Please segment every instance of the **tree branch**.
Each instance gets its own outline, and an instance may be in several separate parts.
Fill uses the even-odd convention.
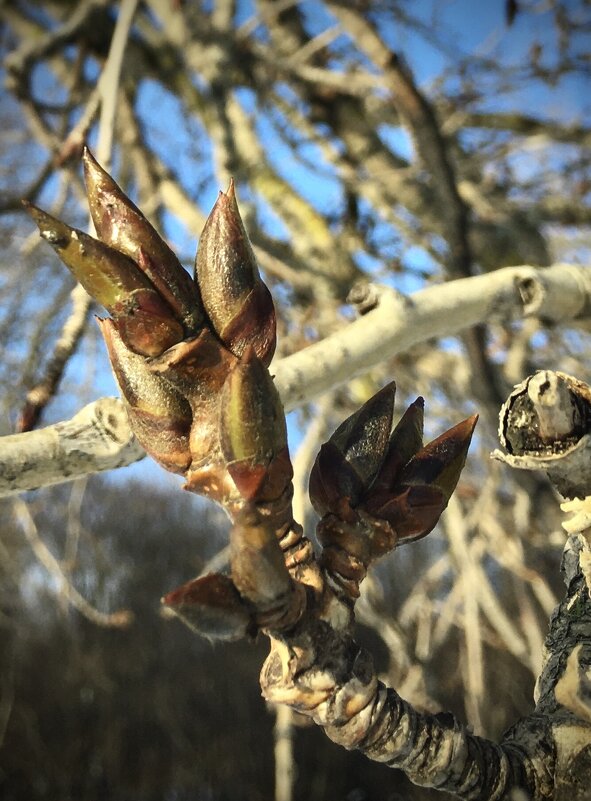
[[[479,322],[534,316],[556,323],[587,317],[591,304],[591,276],[588,268],[563,265],[538,269],[527,266],[500,270],[490,274],[458,280],[426,288],[407,297],[387,289],[380,291],[376,308],[329,337],[275,363],[272,371],[286,410],[291,410],[420,342],[436,337],[452,335]],[[77,446],[75,421],[86,412],[85,419],[104,418],[99,401],[88,406],[69,422],[58,424],[36,432],[0,438],[0,496],[71,479],[79,475],[120,467],[142,458],[141,449],[132,439],[122,405],[108,398],[112,433],[101,423],[85,423],[83,442]]]
[[[79,476],[128,465],[140,459],[145,455],[133,436],[127,420],[127,415],[120,401],[114,398],[103,398],[85,407],[70,420],[30,432],[5,436],[0,441],[1,462],[0,477],[0,495],[5,496],[24,491],[67,481]]]
[[[45,374],[27,394],[18,423],[18,431],[25,432],[35,427],[49,402],[57,391],[67,364],[75,352],[84,333],[92,303],[92,299],[80,284],[72,290],[71,297],[72,309],[62,329],[61,336],[55,345],[53,353],[45,369]],[[128,36],[138,0],[123,0],[115,26],[108,57],[98,83],[97,87],[101,105],[101,114],[97,147],[97,158],[106,165],[110,164],[119,80]],[[94,4],[90,3],[88,7],[92,9]]]
[[[411,346],[433,337],[448,336],[481,322],[508,319],[534,315],[553,322],[571,320],[587,314],[586,308],[591,296],[591,276],[586,268],[557,265],[551,268],[537,269],[530,267],[506,268],[487,275],[466,278],[426,288],[407,297],[387,290],[381,296],[377,308],[341,331],[275,364],[276,383],[288,410],[332,387],[341,384]]]

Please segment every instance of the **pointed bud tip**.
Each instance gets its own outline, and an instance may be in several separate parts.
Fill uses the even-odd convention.
[[[49,214],[28,200],[26,199],[22,199],[21,204],[26,212],[36,221],[40,218],[50,218]]]
[[[170,592],[161,599],[162,604],[190,628],[199,634],[213,640],[231,641],[254,634],[255,629],[250,609],[242,598],[230,577],[220,574],[210,574],[193,580]]]
[[[22,204],[27,213],[32,217],[39,229],[40,236],[44,239],[51,245],[57,248],[64,247],[69,241],[71,232],[75,230],[70,227],[50,214],[27,200],[21,200]]]
[[[84,176],[90,205],[92,210],[92,202],[97,200],[96,193],[103,191],[112,191],[118,188],[115,182],[106,169],[102,166],[89,149],[85,147],[82,158],[84,171]]]
[[[86,144],[83,149],[82,155],[82,159],[84,167],[88,169],[93,169],[97,168],[102,172],[103,170],[98,161],[94,156],[92,152]]]
[[[473,433],[479,418],[479,414],[473,414],[453,427],[448,431],[456,433],[461,437],[471,439]]]

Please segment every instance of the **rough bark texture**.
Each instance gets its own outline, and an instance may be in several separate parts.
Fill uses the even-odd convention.
[[[146,455],[137,443],[128,423],[127,415],[119,400],[112,398],[103,398],[85,407],[70,420],[36,431],[2,437],[2,468],[0,472],[0,494],[7,495],[62,482],[80,476],[130,464]]]
[[[331,739],[349,749],[357,748],[370,758],[404,770],[414,783],[445,790],[462,799],[497,801],[510,798],[513,790],[522,790],[532,801],[582,801],[590,796],[591,767],[591,707],[585,701],[584,684],[591,634],[590,532],[584,528],[570,535],[565,549],[562,568],[567,589],[565,598],[553,614],[545,646],[545,664],[538,681],[535,713],[515,724],[499,745],[473,735],[451,715],[423,716],[377,679],[370,656],[356,645],[338,603],[328,604],[322,614],[309,610],[293,631],[271,638],[271,652],[260,677],[266,699],[290,705],[322,726]],[[549,476],[560,475],[559,485],[580,496],[585,490],[576,462],[570,458],[572,440],[581,441],[588,437],[589,421],[579,410],[586,408],[589,387],[569,377],[545,372],[527,380],[531,390],[523,401],[523,387],[511,396],[501,415],[504,437],[530,466],[547,469],[547,460],[540,451],[540,442],[526,441],[530,450],[524,448],[524,436],[518,437],[515,429],[524,430],[523,417],[527,405],[527,428],[531,436],[543,437],[545,447],[553,450],[555,462],[564,457],[563,470],[549,472]],[[582,526],[588,522],[583,511],[576,506]],[[520,404],[518,415],[513,408],[516,398]]]

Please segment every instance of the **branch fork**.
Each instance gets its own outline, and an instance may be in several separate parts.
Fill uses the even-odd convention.
[[[310,475],[310,499],[320,518],[317,528],[318,554],[292,513],[293,478],[283,406],[268,368],[275,350],[276,324],[270,293],[262,281],[239,212],[233,185],[219,196],[201,235],[193,277],[188,274],[156,231],[87,150],[84,157],[89,203],[97,234],[95,239],[28,205],[44,237],[87,290],[104,306],[111,317],[98,321],[134,432],[141,445],[166,469],[186,476],[185,488],[219,502],[231,517],[229,574],[213,573],[190,581],[165,595],[163,603],[197,632],[215,641],[268,635],[271,648],[261,674],[262,693],[270,701],[287,704],[313,718],[336,742],[406,771],[413,781],[451,791],[466,799],[502,799],[512,787],[535,788],[539,782],[535,769],[518,749],[477,738],[451,716],[423,716],[377,679],[371,658],[353,639],[355,608],[361,584],[373,562],[402,545],[426,536],[435,526],[459,480],[477,418],[472,416],[427,444],[423,444],[423,398],[417,398],[393,427],[395,385],[391,382],[342,423],[320,449]]]

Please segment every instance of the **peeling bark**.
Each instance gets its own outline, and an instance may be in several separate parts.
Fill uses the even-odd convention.
[[[588,501],[565,504],[566,510],[577,512],[580,530],[570,534],[561,563],[567,590],[565,598],[552,615],[546,640],[544,665],[536,687],[536,710],[509,730],[500,745],[473,735],[452,714],[422,715],[376,678],[371,657],[357,646],[333,604],[323,614],[311,607],[292,631],[271,637],[271,652],[260,675],[263,694],[268,700],[286,704],[312,718],[334,741],[349,749],[358,749],[370,758],[403,770],[417,784],[445,790],[462,799],[496,801],[520,797],[538,801],[586,801],[591,779],[591,684],[588,674],[591,634],[591,535]],[[501,413],[503,441],[511,443],[515,465],[547,470],[563,491],[582,496],[588,481],[572,454],[589,435],[591,419],[587,412],[589,387],[563,374],[544,372],[529,379],[512,394]]]

